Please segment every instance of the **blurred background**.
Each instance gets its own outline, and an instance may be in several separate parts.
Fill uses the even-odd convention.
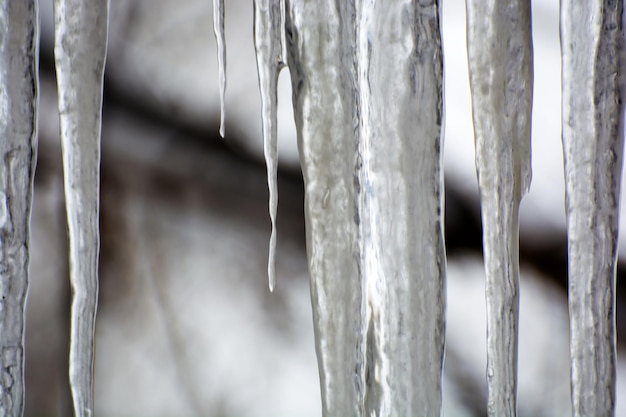
[[[277,269],[278,287],[272,295],[268,291],[266,267],[270,229],[265,168],[263,164],[259,95],[252,38],[252,1],[226,0],[227,72],[226,140],[218,136],[219,109],[217,61],[210,0],[111,0],[110,42],[107,66],[102,141],[101,228],[102,238],[96,362],[96,415],[105,416],[319,416],[321,412],[304,239],[303,186],[299,168],[287,70],[281,76],[279,103],[279,138],[280,160]],[[533,0],[535,95],[533,115],[533,184],[522,204],[519,387],[520,416],[561,416],[570,415],[568,326],[566,296],[566,243],[560,123],[560,55],[557,0]],[[445,152],[448,270],[447,345],[443,412],[449,416],[486,416],[484,279],[465,40],[465,1],[443,0],[446,111]],[[32,232],[33,251],[26,340],[27,416],[71,415],[67,370],[69,299],[67,245],[53,57],[52,0],[41,0],[41,84],[40,137]],[[626,416],[626,358],[620,345],[618,363],[618,416]],[[624,290],[618,285],[618,331],[624,327]],[[626,256],[626,245],[621,245],[620,257]]]

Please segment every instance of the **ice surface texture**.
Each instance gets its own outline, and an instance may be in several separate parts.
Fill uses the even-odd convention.
[[[572,400],[574,416],[614,416],[616,343],[615,322],[615,283],[620,184],[624,135],[624,55],[623,2],[615,0],[561,0],[562,90],[562,135],[564,152],[568,238],[570,333]]]
[[[281,66],[290,66],[300,154],[306,190],[307,247],[324,416],[440,415],[445,323],[445,257],[443,233],[442,130],[443,120],[440,12],[437,0],[355,0],[349,1],[259,0],[255,1],[255,41],[263,107],[263,119],[272,226],[269,264],[270,288],[274,286],[275,221],[277,204],[276,85]],[[623,2],[615,0],[562,0],[563,142],[565,159],[569,253],[573,415],[578,416],[612,416],[615,404],[615,278],[618,213],[624,130],[624,55]],[[530,117],[532,94],[532,55],[529,1],[467,0],[469,57],[487,275],[489,413],[493,416],[515,416],[518,288],[518,207],[530,183]],[[92,415],[94,331],[98,286],[100,129],[109,4],[107,0],[55,0],[55,49],[70,247],[70,272],[72,288],[70,380],[76,416]],[[0,415],[17,416],[23,414],[24,304],[28,284],[29,224],[36,145],[38,41],[36,1],[6,0],[0,8],[0,117],[2,166],[0,170]],[[214,20],[220,65],[221,101],[223,110],[225,82],[224,1],[214,0]]]
[[[213,0],[213,17],[214,33],[216,39],[218,58],[220,93],[220,126],[219,131],[222,138],[225,136],[225,102],[226,80],[226,52],[225,39],[224,16],[224,0]]]
[[[469,66],[476,148],[476,161],[480,192],[486,278],[487,324],[487,360],[488,414],[493,417],[516,416],[519,283],[519,207],[521,198],[529,189],[531,174],[530,144],[533,73],[530,2],[523,0],[502,2],[497,0],[467,0],[467,34]]]
[[[38,25],[37,0],[5,0],[0,7],[0,154],[2,161],[0,168],[0,367],[0,416],[22,416],[24,407],[24,309],[28,283],[29,249],[29,228],[37,143],[36,127],[38,96]]]
[[[326,1],[313,2],[286,0],[286,39],[300,154],[306,190],[305,215],[314,320],[324,416],[402,415],[441,415],[441,376],[444,350],[445,260],[443,232],[442,135],[443,114],[440,15],[438,1]]]
[[[59,99],[60,129],[63,152],[64,182],[69,235],[70,278],[72,293],[69,372],[71,388],[76,416],[90,416],[93,412],[93,367],[95,319],[98,293],[100,136],[102,107],[103,76],[107,45],[109,1],[105,0],[55,0],[54,6],[55,22],[55,59]]]
[[[254,5],[254,38],[260,89],[261,94],[264,152],[267,169],[267,173],[269,193],[269,209],[272,226],[269,249],[268,272],[270,290],[273,291],[276,284],[275,267],[276,237],[276,217],[278,201],[277,171],[278,165],[277,130],[277,89],[279,72],[285,64],[284,49],[284,2],[280,0],[255,0]]]

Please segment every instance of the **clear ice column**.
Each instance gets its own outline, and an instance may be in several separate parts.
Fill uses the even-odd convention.
[[[365,416],[438,416],[442,414],[442,377],[445,331],[445,282],[446,262],[443,232],[443,94],[443,58],[441,42],[439,2],[406,0],[357,0],[356,47],[358,113],[357,162],[355,167],[358,219],[359,265],[365,290],[364,304],[367,309],[366,334],[365,379],[366,385]]]
[[[324,416],[371,416],[421,415],[436,416],[441,415],[441,375],[444,351],[445,257],[443,234],[442,128],[443,112],[442,86],[443,70],[438,1],[321,1],[287,0],[286,36],[301,160],[306,190],[305,212],[313,310]]]
[[[571,378],[573,414],[580,417],[606,417],[614,415],[616,370],[615,296],[616,256],[618,233],[620,190],[624,133],[624,55],[623,2],[619,0],[561,0],[562,101],[562,135],[564,151],[568,240]]]
[[[0,170],[0,411],[0,416],[17,417],[24,415],[24,346],[25,302],[28,285],[30,218],[37,143],[38,65],[38,2],[34,0],[5,0],[0,7],[0,155],[1,159]]]
[[[59,99],[60,125],[63,155],[65,191],[69,236],[70,277],[72,293],[69,372],[75,415],[87,417],[93,415],[93,374],[94,336],[98,289],[99,225],[99,178],[103,75],[107,46],[109,0],[55,0],[54,6],[55,22],[55,59]]]
[[[487,361],[488,415],[492,417],[516,416],[519,279],[519,207],[521,198],[528,190],[531,177],[530,144],[533,74],[530,1],[526,0],[507,1],[491,0],[467,0],[467,34],[469,66],[476,148],[476,161],[480,192],[483,231],[484,258],[486,273],[487,326]]]
[[[300,154],[306,194],[305,211],[307,246],[315,336],[321,387],[323,416],[362,416],[365,378],[364,369],[364,333],[365,307],[362,302],[363,292],[361,277],[357,262],[356,222],[354,177],[357,117],[355,108],[353,48],[355,44],[354,30],[350,17],[355,12],[351,1],[322,0],[313,2],[302,0],[286,0],[286,36]]]

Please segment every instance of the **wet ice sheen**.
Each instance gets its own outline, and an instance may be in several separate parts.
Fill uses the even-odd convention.
[[[300,153],[306,191],[305,213],[314,320],[324,415],[439,415],[441,411],[441,374],[443,361],[445,260],[442,215],[442,60],[438,2],[434,1],[399,1],[392,3],[381,1],[314,2],[287,0],[285,4],[285,31],[288,66],[290,70]],[[270,190],[275,177],[275,85],[281,62],[279,14],[282,8],[279,1],[256,1],[255,31],[263,104],[264,128]]]
[[[225,101],[226,79],[226,52],[225,41],[224,18],[224,0],[213,0],[213,24],[217,47],[218,59],[218,65],[220,89],[220,126],[219,131],[222,138],[225,136]]]
[[[574,416],[613,416],[615,407],[616,354],[615,311],[615,279],[624,125],[624,57],[623,2],[614,0],[594,1],[561,0],[562,97],[563,147],[564,151],[568,237],[570,332],[572,403]]]
[[[32,194],[37,144],[36,128],[38,93],[38,2],[34,0],[5,0],[0,6],[0,156],[2,160],[0,167],[0,416],[22,416],[24,408],[24,330],[25,314],[24,310],[28,281],[30,215],[32,203]]]
[[[272,225],[268,271],[273,289],[277,198],[276,87],[279,70],[287,63],[290,69],[299,146],[306,191],[307,247],[324,416],[440,415],[445,319],[445,257],[443,236],[442,129],[442,62],[439,3],[435,0],[342,0],[255,0],[255,41],[263,107],[263,121]],[[616,0],[561,0],[561,24],[563,87],[563,138],[567,200],[573,408],[575,416],[612,416],[615,408],[615,276],[618,215],[624,127],[624,56],[623,3]],[[530,36],[530,4],[524,1],[467,0],[469,58],[487,273],[489,415],[515,416],[518,286],[518,206],[530,183],[530,116],[532,84],[532,50]],[[70,380],[76,416],[93,414],[93,351],[97,289],[100,132],[103,70],[107,48],[108,0],[55,0],[55,49],[70,247],[70,272],[72,288]],[[0,366],[0,416],[22,416],[24,401],[24,304],[28,281],[29,222],[36,146],[37,63],[37,3],[33,0],[6,0],[0,8],[0,156]],[[225,65],[223,0],[214,0],[214,21],[220,65],[221,135],[224,128]]]
[[[467,35],[469,67],[476,149],[476,164],[479,181],[486,276],[487,326],[487,363],[488,415],[492,417],[516,416],[519,283],[519,207],[522,196],[528,191],[531,175],[530,144],[533,72],[530,1],[520,0],[503,2],[498,0],[467,0]]]
[[[90,416],[93,412],[93,376],[94,332],[98,290],[99,220],[99,192],[100,140],[103,76],[107,45],[109,0],[54,0],[55,28],[55,60],[59,98],[60,128],[63,152],[64,181],[69,235],[70,278],[72,291],[69,374],[70,384],[76,416]]]
[[[277,88],[279,72],[285,64],[284,47],[284,0],[254,0],[254,39],[262,107],[262,125],[264,144],[264,152],[267,169],[267,177],[269,192],[269,209],[272,228],[269,248],[268,267],[269,287],[272,292],[276,284],[275,264],[276,242],[276,216],[278,201],[277,171],[278,163],[277,136]]]

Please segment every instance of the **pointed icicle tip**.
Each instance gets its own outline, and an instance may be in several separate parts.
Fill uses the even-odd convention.
[[[270,263],[268,266],[269,287],[269,291],[273,293],[276,286],[276,281],[275,270],[274,266],[272,262],[273,258],[270,258]]]
[[[225,136],[225,101],[226,79],[226,53],[225,40],[224,17],[224,0],[213,0],[213,18],[214,32],[217,44],[218,64],[220,88],[220,123],[219,134],[223,139]]]
[[[268,262],[268,272],[269,288],[270,292],[273,292],[276,286],[276,274],[275,270],[276,256],[276,244],[277,238],[276,223],[277,201],[277,192],[275,179],[276,175],[272,176],[268,176],[270,195],[269,209],[271,222],[271,231],[269,247]]]
[[[270,195],[269,208],[271,223],[271,231],[269,247],[268,262],[268,275],[270,292],[273,292],[276,285],[276,273],[275,271],[277,238],[276,221],[278,197],[277,194],[277,155],[274,149],[268,160],[268,182]]]
[[[277,86],[279,73],[282,66],[279,58],[282,53],[281,32],[283,32],[282,26],[282,13],[280,0],[254,0],[254,39],[262,109],[262,130],[264,146],[264,153],[267,169],[267,178],[269,193],[269,212],[272,225],[272,230],[270,239],[268,269],[270,291],[274,290],[276,282],[275,273],[276,229],[276,219],[278,199],[277,169],[278,163],[277,134]]]

